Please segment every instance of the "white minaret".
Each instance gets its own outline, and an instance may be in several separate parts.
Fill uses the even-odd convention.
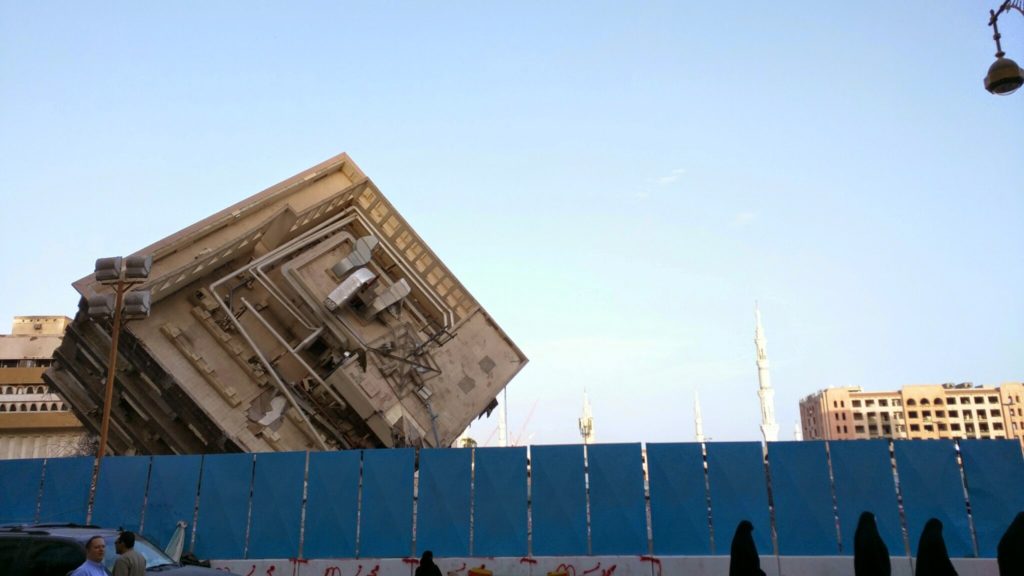
[[[507,387],[503,391],[503,397],[502,402],[499,403],[498,426],[498,445],[501,447],[505,447],[509,446],[508,437],[508,430],[507,411],[506,407],[507,403]]]
[[[702,415],[699,400],[698,392],[695,389],[694,396],[694,407],[695,429],[695,438],[696,442],[703,443],[705,440],[703,429]]]
[[[584,444],[592,444],[594,441],[594,421],[590,403],[584,388],[583,407],[582,417],[578,419],[578,426]]]
[[[775,420],[774,401],[774,391],[771,385],[769,369],[769,362],[766,349],[766,343],[760,317],[759,306],[755,302],[755,314],[756,318],[755,341],[757,353],[757,361],[759,385],[758,395],[760,399],[760,404],[762,421],[761,428],[765,442],[772,442],[778,440],[779,427]]]

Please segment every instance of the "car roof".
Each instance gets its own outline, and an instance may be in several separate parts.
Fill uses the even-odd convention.
[[[70,538],[85,544],[92,536],[100,536],[106,538],[117,535],[120,531],[91,525],[82,525],[71,523],[43,523],[39,524],[8,524],[0,525],[0,535],[17,533],[37,535],[47,535]]]

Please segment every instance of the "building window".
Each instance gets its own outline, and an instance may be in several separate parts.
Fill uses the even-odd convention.
[[[917,424],[911,424],[910,426],[910,430],[913,431],[919,431],[920,429],[919,425]]]
[[[987,423],[980,423],[980,424],[979,428],[981,432],[988,432],[989,428]]]
[[[960,431],[961,427],[962,426],[958,423],[952,423],[951,425],[950,423],[951,430],[956,431]]]
[[[841,415],[841,419],[845,421],[846,419],[846,413],[842,413]]]
[[[908,417],[911,418],[917,418],[918,416],[918,412],[916,411],[909,411],[908,413]]]
[[[892,405],[895,406],[902,406],[902,400],[900,399],[893,399]]]
[[[997,423],[993,423],[993,429],[999,431],[999,430],[1003,430],[1003,424],[1000,422],[995,422]]]
[[[881,418],[883,422],[887,422],[890,421],[890,415],[888,412],[885,412],[881,413]]]
[[[840,403],[841,407],[845,407],[845,400],[841,400]]]
[[[973,397],[975,405],[976,404],[981,404],[984,402],[984,398],[980,396],[976,396],[974,397]]]
[[[835,409],[836,408],[838,407],[838,403],[837,401],[833,401],[833,405]]]
[[[884,425],[883,428],[883,433],[886,435],[890,435],[892,434],[892,430],[890,425]]]
[[[987,419],[986,412],[983,410],[978,410],[977,415],[978,419]]]
[[[999,403],[999,400],[997,396],[988,396],[988,399],[989,403],[993,403],[994,404]]]
[[[51,404],[51,411],[56,411],[58,410],[58,406],[56,403],[52,403],[54,404]]]
[[[939,423],[938,425],[938,429],[941,431],[946,431],[947,429],[947,425],[944,423]]]
[[[960,404],[968,404],[971,402],[970,401],[969,397],[964,396],[966,397],[961,397],[959,401]]]
[[[990,411],[990,415],[993,416],[999,416],[1000,414],[999,410],[997,409],[991,409]]]
[[[864,418],[862,413],[856,412],[858,413],[854,413],[853,416],[854,420],[863,420]]]
[[[936,405],[944,405],[944,402],[942,398],[935,398],[933,403]]]
[[[852,406],[855,407],[861,407],[861,401],[859,400],[852,400]]]
[[[902,411],[898,411],[894,413],[894,417],[898,419],[902,419],[903,417],[904,416]]]
[[[922,411],[922,416],[925,418],[931,418],[932,414],[933,413],[929,410],[926,410]]]
[[[41,406],[41,411],[47,411],[49,410],[47,405],[44,402]]]
[[[883,406],[884,407],[888,406],[888,399],[880,399],[879,402],[879,406]]]
[[[959,412],[956,410],[950,410],[949,413],[949,417],[954,418],[960,417],[959,416]]]
[[[924,425],[924,430],[930,432],[934,431],[934,429],[933,425],[929,424],[925,424],[927,425]]]
[[[936,412],[936,416],[939,417],[944,417],[946,416],[946,412],[943,410],[937,410]]]
[[[907,405],[910,406],[916,406],[917,403],[916,402],[913,398],[909,399],[908,398]]]
[[[855,432],[857,433],[861,433],[861,434],[865,432],[865,430],[864,426],[860,425],[856,426],[855,427]]]
[[[865,400],[865,406],[866,406],[870,407],[875,405],[875,400],[873,399],[869,399]]]

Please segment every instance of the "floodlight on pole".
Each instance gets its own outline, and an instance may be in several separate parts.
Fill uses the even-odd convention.
[[[990,67],[984,79],[984,86],[990,93],[998,95],[1010,95],[1024,84],[1024,74],[1018,64],[1013,60],[1006,58],[1001,46],[1001,35],[999,31],[997,22],[1000,15],[1011,10],[1016,10],[1024,16],[1024,0],[1005,0],[997,10],[990,10],[990,19],[989,24],[993,29],[993,38],[996,44],[997,51],[995,54],[996,60]]]
[[[149,290],[130,292],[131,288],[147,279],[152,268],[152,256],[130,256],[126,258],[116,257],[96,259],[95,278],[99,283],[113,287],[113,294],[99,294],[87,298],[88,314],[93,319],[112,317],[111,344],[104,394],[104,400],[97,459],[102,459],[105,454],[109,430],[109,424],[112,405],[118,346],[123,314],[126,320],[137,319],[147,317],[150,310],[151,298]]]

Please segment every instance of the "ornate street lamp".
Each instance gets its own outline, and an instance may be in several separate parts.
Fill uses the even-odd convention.
[[[986,90],[993,94],[1000,95],[1008,95],[1014,92],[1024,84],[1024,75],[1017,63],[1008,58],[1004,58],[1005,54],[1001,47],[1001,35],[998,30],[997,21],[999,16],[1011,10],[1016,10],[1024,16],[1024,0],[1005,0],[997,10],[990,10],[990,20],[989,25],[993,27],[994,33],[993,38],[997,46],[996,60],[990,67],[984,79],[984,83]]]
[[[95,267],[95,278],[99,283],[113,288],[113,293],[95,295],[87,298],[88,312],[89,318],[98,319],[112,317],[112,338],[108,364],[100,437],[97,458],[102,459],[105,453],[107,442],[115,376],[118,344],[122,323],[122,316],[125,321],[148,317],[150,310],[150,292],[146,290],[131,292],[132,287],[148,279],[152,265],[152,256],[130,256],[125,258],[115,257],[97,259]]]

